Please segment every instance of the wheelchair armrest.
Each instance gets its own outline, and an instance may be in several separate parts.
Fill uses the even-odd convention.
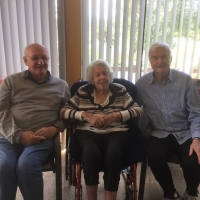
[[[150,138],[151,132],[153,128],[151,123],[147,123],[149,124],[146,126],[144,135],[147,142],[148,142],[149,138]]]
[[[57,171],[60,170],[61,170],[61,147],[60,137],[60,133],[56,134],[54,139],[55,143],[55,150],[54,155],[55,153],[55,159]],[[60,169],[58,169],[59,167]]]
[[[74,119],[68,119],[66,120],[65,121],[65,125],[68,129],[69,126],[73,126],[78,124],[78,121]]]
[[[134,124],[138,125],[138,117],[135,117],[130,119],[126,122],[129,124]]]
[[[55,150],[56,154],[58,151],[60,155],[61,149],[60,137],[60,133],[59,133],[57,134],[56,134],[54,139],[55,143]]]

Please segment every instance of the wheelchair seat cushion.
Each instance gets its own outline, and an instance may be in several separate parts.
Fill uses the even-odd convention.
[[[130,144],[125,151],[126,153],[124,154],[123,161],[122,169],[124,169],[133,164],[144,161],[147,157],[147,153],[146,142],[143,134],[137,125],[134,123],[129,122],[130,132],[131,137]]]

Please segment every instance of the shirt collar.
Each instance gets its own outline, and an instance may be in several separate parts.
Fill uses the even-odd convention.
[[[173,69],[170,68],[169,70],[169,74],[167,78],[166,77],[165,82],[167,80],[174,81],[175,76],[174,78],[172,71],[173,73]],[[149,84],[152,84],[154,81],[153,71],[151,72],[150,73]]]
[[[49,81],[50,79],[50,73],[51,72],[47,71],[47,75],[48,75],[46,80],[40,83],[39,83],[34,79],[33,79],[29,70],[25,70],[24,78],[28,78],[29,79],[35,83],[39,85],[43,84]]]

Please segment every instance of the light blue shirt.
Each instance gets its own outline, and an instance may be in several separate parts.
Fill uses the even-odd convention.
[[[187,139],[196,137],[200,137],[200,99],[195,86],[194,82],[190,76],[182,72],[172,69],[170,69],[169,77],[165,79],[163,84],[160,84],[155,81],[153,75],[153,71],[143,76],[138,80],[136,84],[138,93],[138,103],[143,106],[144,110],[153,126],[153,130],[151,135],[159,138],[163,138],[168,136],[169,134],[173,134],[177,140],[179,144],[184,143]]]

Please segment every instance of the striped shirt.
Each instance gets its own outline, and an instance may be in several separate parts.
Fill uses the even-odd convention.
[[[115,83],[109,84],[110,92],[108,103],[104,105],[97,104],[94,100],[94,85],[90,84],[85,85],[79,88],[75,95],[67,102],[61,111],[61,118],[70,119],[75,119],[80,122],[77,127],[77,129],[85,130],[89,130],[99,134],[103,134],[112,132],[117,131],[124,131],[129,129],[126,121],[132,118],[141,116],[142,110],[138,105],[131,97],[127,92],[125,87],[119,84]],[[85,111],[93,114],[102,115],[106,115],[113,112],[120,112],[122,117],[121,121],[114,122],[104,129],[99,129],[94,127],[89,123],[82,120],[82,113]]]
[[[144,107],[144,110],[153,126],[153,131],[151,135],[159,138],[163,138],[168,136],[169,134],[173,134],[177,140],[179,144],[184,143],[187,139],[196,137],[200,137],[200,99],[193,81],[190,76],[182,72],[172,69],[170,69],[169,77],[165,79],[163,84],[160,84],[155,81],[153,75],[153,71],[143,76],[138,80],[136,84],[138,93],[138,103]]]

